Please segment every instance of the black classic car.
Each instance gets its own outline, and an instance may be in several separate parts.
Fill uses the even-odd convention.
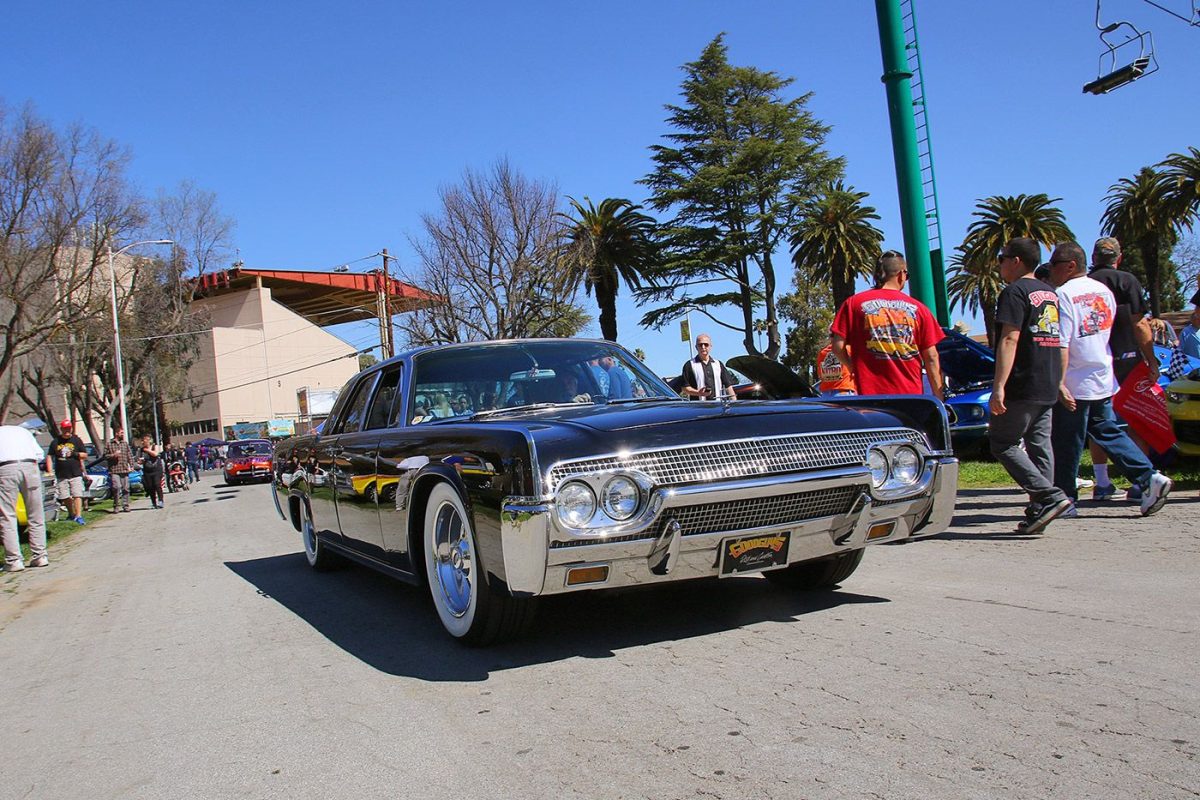
[[[757,572],[786,588],[813,589],[838,585],[856,569],[867,545],[936,534],[950,524],[959,468],[951,453],[944,407],[931,397],[887,397],[770,401],[684,401],[627,351],[609,342],[577,340],[512,340],[422,348],[406,352],[360,373],[344,387],[322,433],[287,440],[276,450],[274,496],[281,514],[301,533],[306,559],[317,570],[348,558],[409,582],[428,585],[441,623],[458,640],[478,645],[510,636],[527,627],[539,595]]]

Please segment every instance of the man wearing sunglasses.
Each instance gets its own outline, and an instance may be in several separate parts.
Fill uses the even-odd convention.
[[[998,256],[999,269],[1006,286],[998,299],[995,317],[995,373],[990,408],[989,436],[991,452],[1029,497],[1025,520],[1017,526],[1018,532],[1037,534],[1072,505],[1067,495],[1053,483],[1054,467],[1051,441],[1052,409],[1058,400],[1062,374],[1058,296],[1053,288],[1033,274],[1040,261],[1040,247],[1033,239],[1021,237],[1009,241]]]
[[[696,339],[697,355],[684,364],[682,371],[682,394],[691,400],[714,399],[725,397],[735,399],[733,387],[734,379],[723,364],[712,356],[711,337],[707,334],[700,334]]]

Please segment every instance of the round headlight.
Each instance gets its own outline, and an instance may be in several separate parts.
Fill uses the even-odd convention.
[[[640,491],[635,482],[626,476],[616,476],[609,480],[604,486],[601,493],[601,505],[606,514],[615,520],[622,521],[632,517],[637,510],[640,502]]]
[[[587,485],[578,481],[568,481],[559,489],[556,506],[559,517],[562,522],[571,527],[582,527],[590,521],[596,510],[596,498],[591,488]]]
[[[918,479],[921,465],[921,460],[919,455],[913,448],[905,446],[899,448],[893,453],[892,462],[892,475],[898,481],[904,484],[912,484]]]
[[[888,478],[889,467],[887,457],[879,450],[873,448],[868,451],[867,464],[870,471],[873,486],[877,488],[883,485]]]

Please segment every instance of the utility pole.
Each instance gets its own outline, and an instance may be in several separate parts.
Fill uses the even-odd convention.
[[[394,337],[390,297],[389,256],[387,248],[383,248],[381,254],[383,262],[382,271],[382,307],[384,315],[385,333],[385,340],[380,342],[384,347],[384,359],[395,356]]]

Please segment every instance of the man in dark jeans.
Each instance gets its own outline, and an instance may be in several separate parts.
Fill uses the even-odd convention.
[[[184,449],[184,454],[187,472],[187,483],[198,482],[199,478],[200,458],[200,449],[195,444],[188,442]]]
[[[1031,499],[1024,519],[1017,527],[1018,532],[1036,534],[1070,507],[1070,500],[1053,482],[1053,454],[1050,441],[1052,409],[1057,400],[1062,373],[1057,295],[1054,288],[1033,276],[1040,260],[1040,248],[1034,240],[1022,237],[1008,241],[999,257],[999,270],[1007,285],[999,297],[995,317],[996,368],[990,407],[992,415],[989,430],[991,452]]]
[[[1144,289],[1136,277],[1120,267],[1123,257],[1119,241],[1111,236],[1096,240],[1092,254],[1092,270],[1089,277],[1105,285],[1113,294],[1118,306],[1111,333],[1110,346],[1117,385],[1122,384],[1133,369],[1144,360],[1150,368],[1151,374],[1157,377],[1160,367],[1153,348],[1153,337],[1148,318],[1150,310]],[[1108,473],[1108,459],[1104,449],[1093,440],[1089,444],[1096,479],[1093,500],[1109,500],[1116,492]],[[1141,501],[1143,488],[1135,481],[1130,487],[1127,499]],[[1131,437],[1144,453],[1149,448],[1133,433]]]

